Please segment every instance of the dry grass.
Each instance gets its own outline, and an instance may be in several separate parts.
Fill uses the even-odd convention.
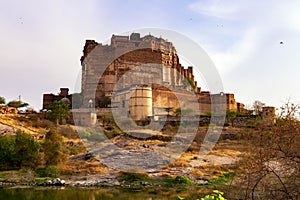
[[[188,167],[190,166],[189,161],[190,163],[190,160],[194,159],[196,155],[192,153],[188,152],[184,153],[183,153],[180,158],[179,158],[173,162],[168,166],[168,168],[177,167]]]
[[[212,150],[210,153],[210,154],[220,156],[232,157],[234,158],[238,157],[242,155],[242,152],[234,150],[228,149],[224,149],[220,150]]]
[[[78,175],[95,174],[101,174],[108,173],[109,171],[109,169],[103,166],[100,162],[96,161],[67,161],[66,163],[60,164],[58,166],[61,171],[62,174],[67,175],[74,175],[74,174]]]
[[[161,172],[160,175],[161,177],[166,178],[175,178],[176,176],[171,174],[168,172]]]
[[[193,169],[191,172],[191,174],[192,176],[197,178],[198,177],[204,177],[205,175],[204,170],[197,169]]]
[[[203,169],[203,171],[202,171],[204,175],[204,177],[214,178],[218,178],[220,176],[224,173],[224,169],[221,165],[209,163],[206,163],[202,165]]]
[[[25,133],[29,134],[34,135],[41,133],[44,133],[48,130],[41,128],[36,128],[29,125],[30,124],[26,122],[26,117],[24,116],[0,116],[0,123],[4,124],[5,125],[13,127],[13,128],[18,129],[24,132]],[[24,118],[24,121],[19,119],[21,119]]]

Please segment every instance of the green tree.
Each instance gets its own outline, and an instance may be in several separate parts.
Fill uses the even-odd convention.
[[[35,168],[38,165],[39,157],[40,144],[39,143],[34,141],[34,140],[30,135],[26,134],[19,130],[16,134],[15,145],[16,145],[15,148],[16,155],[15,156],[17,166],[22,168],[23,167]]]
[[[64,103],[63,101],[55,101],[49,105],[47,109],[48,109],[48,112],[46,117],[50,120],[54,122],[58,125],[58,124],[63,122],[63,120],[65,120],[69,118],[69,105]]]
[[[15,168],[14,158],[15,156],[15,140],[13,137],[9,136],[0,136],[0,170],[5,170]]]
[[[5,98],[0,96],[0,104],[5,104],[6,103]]]
[[[8,102],[7,106],[8,105],[10,107],[19,108],[28,106],[30,104],[20,101],[16,101],[15,100]]]
[[[40,145],[39,143],[34,141],[34,140],[30,135],[26,134],[21,131],[18,130],[15,137],[11,136],[0,136],[0,169],[13,169],[25,167],[28,168],[33,168],[33,169],[38,165],[39,161],[39,155]]]
[[[62,136],[57,133],[56,131],[52,130],[50,130],[50,131],[46,133],[45,140],[45,141],[42,146],[45,157],[46,165],[48,166],[52,165],[56,165],[65,161],[67,153],[65,145],[64,145]]]

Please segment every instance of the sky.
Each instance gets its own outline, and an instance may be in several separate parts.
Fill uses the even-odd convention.
[[[93,39],[99,42],[107,41],[111,36],[143,28],[157,28],[175,31],[186,36],[194,41],[205,50],[214,63],[221,77],[225,92],[234,93],[237,101],[242,102],[248,107],[256,100],[260,100],[270,106],[280,107],[289,97],[295,103],[300,103],[300,58],[299,54],[300,42],[300,1],[296,0],[283,1],[275,0],[266,0],[262,1],[254,0],[188,0],[184,1],[158,0],[147,1],[135,0],[112,0],[108,1],[100,0],[54,0],[50,1],[42,0],[12,0],[8,1],[0,0],[1,5],[0,10],[0,96],[6,97],[6,101],[15,100],[21,96],[21,100],[27,102],[36,110],[42,109],[42,93],[58,93],[60,87],[68,87],[73,93],[80,71],[80,59],[86,39]]]

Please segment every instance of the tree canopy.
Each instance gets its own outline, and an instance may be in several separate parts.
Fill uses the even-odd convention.
[[[6,103],[5,98],[0,96],[0,104],[5,104]]]
[[[52,121],[56,123],[57,124],[62,123],[64,119],[65,120],[69,118],[69,105],[65,103],[62,101],[55,101],[49,105],[47,109],[48,109],[47,118]]]
[[[13,101],[8,102],[8,104],[7,105],[11,107],[18,108],[25,107],[29,105],[28,103],[20,101],[13,100]]]
[[[33,169],[37,167],[39,163],[39,156],[40,146],[39,142],[34,141],[34,140],[31,136],[26,134],[19,130],[16,132],[16,136],[0,136],[0,170],[18,169],[23,167],[27,168],[31,168]]]

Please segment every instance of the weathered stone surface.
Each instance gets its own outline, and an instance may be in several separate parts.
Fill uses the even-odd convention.
[[[0,123],[0,135],[13,135],[15,134],[17,130],[14,128],[10,126],[5,125]]]

